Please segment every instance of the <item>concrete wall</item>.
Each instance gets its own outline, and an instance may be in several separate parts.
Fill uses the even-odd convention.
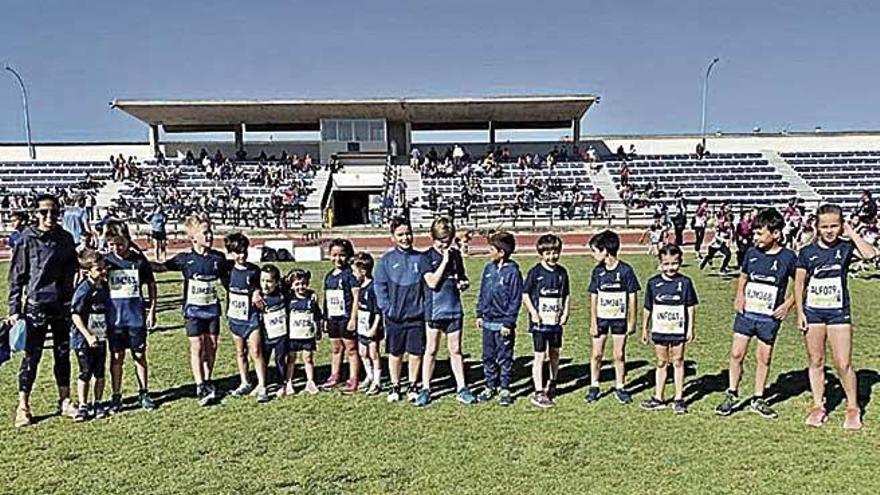
[[[134,156],[141,160],[152,159],[152,153],[147,142],[141,144],[137,143],[64,143],[36,144],[37,161],[107,161],[111,155],[116,156],[121,153],[125,157]],[[30,161],[27,145],[17,144],[0,144],[0,161]]]
[[[289,156],[295,154],[302,156],[308,153],[316,160],[319,156],[319,141],[248,141],[245,136],[244,148],[250,158],[257,158],[261,151],[265,151],[268,157],[274,154],[277,158],[286,150]],[[227,141],[162,142],[168,157],[184,156],[187,150],[192,150],[197,158],[200,151],[204,147],[212,157],[219,148],[224,156],[234,157],[236,150],[232,139]]]
[[[719,153],[746,152],[758,152],[764,150],[771,150],[779,152],[808,151],[833,151],[880,150],[880,133],[857,133],[851,134],[836,133],[832,134],[791,135],[787,136],[780,135],[730,136],[716,137],[712,135],[707,135],[707,147],[710,151]],[[630,144],[635,144],[637,153],[642,154],[671,154],[694,153],[696,145],[700,139],[698,135],[688,136],[656,137],[635,136],[629,137],[609,137],[604,141],[613,152],[621,144],[627,151]]]
[[[570,142],[553,141],[535,142],[506,142],[498,141],[495,145],[496,149],[508,148],[513,156],[538,153],[544,155],[557,146],[561,150],[564,146],[571,153],[574,144]],[[442,155],[447,147],[453,147],[455,143],[417,142],[412,145],[418,148],[425,155],[431,147],[435,148],[438,154]],[[474,143],[460,143],[465,150],[473,156],[480,156],[487,152],[489,148],[489,143]],[[603,154],[608,153],[603,142],[592,139],[583,140],[577,145],[581,152],[587,150],[591,144],[596,148],[598,153]]]

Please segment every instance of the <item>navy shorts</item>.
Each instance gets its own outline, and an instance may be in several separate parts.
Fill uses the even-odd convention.
[[[462,318],[456,318],[452,319],[446,319],[427,321],[426,324],[427,328],[439,330],[448,335],[462,330],[463,326]]]
[[[671,335],[651,333],[651,339],[654,344],[658,345],[662,345],[675,346],[686,342],[686,337],[681,335]]]
[[[186,335],[189,337],[196,337],[207,334],[218,336],[220,332],[220,317],[210,319],[188,318],[186,319],[185,324]]]
[[[748,337],[755,337],[762,342],[768,345],[773,345],[775,341],[781,322],[777,320],[761,320],[749,318],[741,314],[736,314],[733,331],[736,333]]]
[[[130,348],[133,353],[142,353],[146,351],[147,328],[115,328],[108,334],[109,351],[116,353]]]
[[[560,349],[562,346],[562,332],[545,332],[533,331],[532,334],[534,352],[546,352],[550,349]]]
[[[348,331],[347,327],[348,323],[348,320],[341,321],[337,320],[327,320],[326,323],[327,334],[330,339],[337,339],[354,340],[358,337],[355,331]]]
[[[824,309],[826,310],[805,308],[804,311],[808,324],[819,324],[834,325],[851,324],[852,320],[850,312],[846,309]]]
[[[316,340],[315,338],[310,338],[308,339],[288,339],[287,346],[287,352],[290,353],[298,352],[302,351],[315,352],[317,347]]]
[[[599,336],[611,334],[612,335],[627,335],[627,327],[626,320],[606,320],[598,319],[598,332]]]
[[[246,325],[242,325],[234,324],[230,322],[229,325],[230,332],[235,336],[247,341],[253,332],[259,330],[259,325],[249,327]]]
[[[375,334],[373,337],[369,337],[362,335],[358,334],[357,337],[359,344],[366,345],[373,343],[379,343],[385,338],[383,328],[380,324]]]
[[[401,356],[405,353],[421,356],[425,354],[426,340],[425,326],[423,321],[405,322],[394,322],[385,318],[386,348],[386,352],[393,356]]]
[[[153,231],[151,232],[151,236],[154,240],[161,241],[165,241],[167,237],[166,232],[162,231]]]

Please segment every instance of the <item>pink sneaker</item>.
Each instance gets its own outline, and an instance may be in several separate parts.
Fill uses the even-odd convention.
[[[343,393],[348,394],[353,394],[357,392],[359,383],[357,378],[353,377],[346,381],[345,386],[342,390]]]
[[[861,420],[860,413],[860,409],[857,407],[853,408],[847,408],[843,425],[843,429],[851,431],[858,431],[863,428],[863,424]]]
[[[293,395],[295,394],[295,390],[292,382],[287,382],[286,386],[285,387],[285,394],[288,395]]]
[[[324,383],[320,385],[321,390],[322,389],[331,389],[335,387],[339,384],[339,380],[337,375],[331,375]]]
[[[812,409],[805,422],[807,426],[818,428],[824,425],[828,418],[824,407],[816,407]]]

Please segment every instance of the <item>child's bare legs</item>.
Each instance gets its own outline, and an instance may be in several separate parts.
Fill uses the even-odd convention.
[[[665,384],[667,379],[667,369],[670,358],[670,347],[665,344],[654,344],[656,359],[657,359],[655,373],[655,398],[662,402],[664,399]]]
[[[623,389],[624,387],[626,374],[625,363],[625,357],[626,335],[613,335],[612,339],[614,355],[615,375],[616,382],[615,385],[617,389]]]
[[[103,398],[103,393],[105,385],[105,378],[95,378],[94,385],[94,401],[97,405]]]
[[[248,357],[248,351],[246,343],[242,338],[236,335],[232,335],[236,350],[236,360],[240,377],[240,382],[243,386],[249,384],[248,370],[249,366]]]
[[[205,371],[203,365],[203,339],[201,335],[197,336],[189,337],[190,349],[190,363],[194,381],[197,386],[202,384],[205,380]]]
[[[202,344],[204,360],[204,376],[206,380],[211,380],[212,378],[216,355],[218,347],[219,335],[209,334],[202,335]]]
[[[285,381],[288,387],[292,387],[292,385],[295,373],[296,355],[296,351],[292,351],[288,353],[285,374]]]
[[[456,383],[456,390],[460,390],[466,386],[463,361],[463,357],[461,349],[462,331],[457,331],[447,335],[447,349],[449,354],[450,364]]]
[[[392,385],[396,386],[400,386],[400,378],[402,367],[402,356],[398,355],[390,354],[388,360],[389,373]]]
[[[828,337],[832,352],[832,359],[845,393],[848,409],[858,409],[857,388],[857,380],[855,372],[851,362],[852,352],[852,327],[848,324],[841,325],[828,325]]]
[[[379,342],[371,342],[369,345],[369,350],[370,360],[372,361],[373,373],[373,382],[377,385],[381,383],[381,361],[380,346]]]
[[[369,349],[369,345],[359,342],[358,343],[358,351],[361,362],[363,363],[364,369],[367,374],[367,379],[372,381],[373,371],[372,360],[370,356]]]
[[[314,351],[302,351],[301,358],[304,364],[304,368],[307,381],[308,384],[314,384]]]
[[[544,389],[543,382],[543,367],[545,356],[545,352],[534,352],[532,368],[532,376],[534,389],[537,394]]]
[[[343,343],[346,354],[348,358],[349,368],[349,380],[355,381],[359,381],[360,362],[356,338],[354,339],[343,339]]]
[[[424,389],[430,390],[430,382],[433,376],[434,367],[441,338],[441,330],[430,327],[426,329],[426,348],[422,363],[422,376]]]
[[[77,379],[77,397],[79,405],[84,405],[88,403],[89,389],[90,381],[85,381],[81,379]]]
[[[553,382],[557,382],[559,373],[560,353],[560,348],[550,347],[548,352],[549,360],[549,380]]]
[[[728,390],[735,392],[738,390],[742,373],[742,364],[748,349],[749,337],[740,334],[734,333],[730,354],[729,367],[729,381]]]
[[[266,385],[267,366],[263,354],[262,338],[259,331],[253,331],[249,337],[247,342],[250,354],[253,359],[259,388],[265,389]]]
[[[825,324],[809,324],[807,333],[805,337],[809,363],[808,366],[808,373],[813,400],[813,404],[814,408],[821,408],[824,404],[825,382],[825,344],[827,328]]]
[[[602,362],[607,335],[600,335],[597,337],[592,338],[590,373],[591,387],[599,387],[599,382]]]
[[[420,355],[408,354],[408,379],[410,386],[414,386],[418,383],[419,377],[422,361],[422,356]]]
[[[675,393],[674,399],[677,401],[683,400],[683,395],[685,372],[684,360],[685,344],[681,343],[673,346],[669,349],[674,371]]]
[[[773,347],[759,340],[756,346],[756,367],[755,376],[754,397],[763,397],[765,390],[772,358]]]
[[[343,352],[346,347],[341,338],[330,338],[331,346],[331,380],[335,377],[338,381],[340,374],[340,370],[343,359]]]

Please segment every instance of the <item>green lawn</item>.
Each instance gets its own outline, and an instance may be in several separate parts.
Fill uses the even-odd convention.
[[[465,408],[454,400],[444,352],[436,388],[445,395],[423,411],[405,403],[387,404],[385,399],[324,393],[314,397],[297,396],[258,406],[253,400],[226,398],[217,407],[199,408],[192,396],[188,350],[176,301],[179,288],[173,276],[162,277],[162,330],[150,336],[152,390],[167,399],[154,414],[132,409],[112,418],[78,425],[58,417],[48,417],[32,428],[13,429],[18,357],[0,369],[0,492],[5,493],[392,493],[880,493],[880,442],[878,406],[874,400],[880,362],[879,310],[873,306],[880,293],[876,279],[852,281],[856,326],[855,358],[867,429],[855,435],[841,430],[843,409],[838,381],[831,379],[831,421],[821,430],[808,430],[803,424],[809,402],[803,345],[790,316],[779,339],[770,380],[780,418],[772,422],[745,411],[723,419],[712,413],[724,390],[732,319],[732,282],[699,273],[691,263],[684,271],[695,278],[701,301],[697,311],[697,341],[687,349],[690,414],[679,418],[670,411],[644,412],[636,404],[649,397],[653,379],[653,350],[632,339],[628,354],[629,382],[636,391],[635,404],[624,406],[607,396],[593,406],[583,402],[588,346],[585,290],[592,260],[580,256],[563,258],[573,278],[573,316],[564,336],[561,396],[555,409],[539,410],[529,404],[531,340],[525,332],[518,332],[515,390],[518,400],[507,410],[493,403]],[[465,296],[468,381],[477,384],[481,379],[479,334],[473,329],[472,310],[478,289],[476,284]],[[55,410],[51,352],[46,351],[35,390],[34,413],[39,417]],[[238,384],[232,342],[224,328],[216,376],[228,387]],[[654,269],[653,259],[629,256],[644,282]],[[752,392],[752,358],[747,361],[742,396]],[[320,348],[319,379],[327,375],[327,343]],[[467,263],[472,278],[478,279],[484,259],[474,258]],[[125,387],[129,397],[135,389],[132,365],[128,362]],[[309,264],[319,281],[330,264]],[[610,363],[603,372],[603,390],[613,383]],[[524,273],[537,258],[518,257]]]

